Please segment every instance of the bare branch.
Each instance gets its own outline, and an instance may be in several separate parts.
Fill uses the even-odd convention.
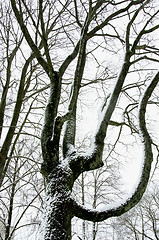
[[[48,66],[46,62],[42,56],[39,50],[33,41],[26,26],[25,25],[22,17],[22,13],[18,11],[15,0],[11,0],[12,8],[14,12],[18,22],[25,37],[28,43],[28,44],[32,50],[35,54],[39,63],[44,69],[49,76],[49,71]]]
[[[102,23],[97,26],[92,30],[88,33],[88,38],[89,38],[93,37],[96,32],[100,30],[107,25],[109,21],[113,19],[115,17],[129,10],[132,6],[145,3],[147,1],[143,0],[140,0],[142,1],[131,1],[127,6],[127,7],[121,9],[113,13],[106,18]]]
[[[77,24],[81,27],[82,27],[82,25],[79,20],[78,13],[77,3],[76,0],[74,0],[75,11]]]

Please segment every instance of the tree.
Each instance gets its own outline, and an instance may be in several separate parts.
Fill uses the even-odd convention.
[[[24,48],[23,39],[24,39],[21,33],[19,28],[16,29],[14,23],[14,16],[13,18],[11,7],[7,3],[0,6],[1,8],[1,30],[0,34],[1,38],[1,47],[3,50],[1,56],[1,91],[0,114],[0,137],[2,138],[2,142],[0,152],[0,186],[1,186],[8,168],[10,160],[14,152],[14,148],[29,114],[32,108],[34,100],[28,104],[28,111],[25,117],[22,111],[26,96],[31,83],[31,78],[34,71],[34,66],[31,67],[31,64],[34,57],[32,54],[25,59],[21,56],[21,65],[16,60],[18,54],[21,55],[21,48]],[[17,96],[16,93],[13,98],[13,91],[17,92]],[[16,70],[19,76],[16,76]],[[21,122],[19,120],[21,115]],[[18,68],[22,70],[18,71]],[[16,129],[19,128],[19,131]]]
[[[22,151],[24,154],[24,142],[20,142],[22,143],[17,145],[14,156],[10,161],[10,164],[8,168],[8,171],[5,177],[5,181],[0,191],[1,196],[0,201],[0,216],[1,214],[0,222],[2,227],[0,231],[0,235],[1,239],[13,239],[19,234],[20,236],[19,230],[23,229],[23,237],[25,237],[25,229],[29,228],[34,230],[35,231],[39,225],[39,215],[41,211],[39,206],[43,204],[42,203],[41,197],[43,190],[43,183],[42,179],[38,179],[37,172],[37,163],[33,163],[33,158],[30,151],[30,156],[28,152],[26,152],[27,156],[27,161],[30,157],[31,160],[26,162],[26,158],[21,157]],[[29,235],[32,235],[32,230],[31,230]],[[21,145],[21,149],[17,148]],[[38,186],[36,185],[38,181]]]
[[[121,185],[119,185],[120,181],[120,177],[118,171],[120,164],[117,159],[114,159],[112,154],[110,159],[110,161],[106,155],[106,148],[103,154],[103,159],[104,165],[103,167],[93,171],[82,173],[81,175],[74,184],[73,191],[73,198],[81,204],[91,208],[99,210],[101,206],[109,204],[111,202],[115,202],[119,200],[122,195],[121,190]],[[104,238],[110,238],[111,240],[111,235],[108,235],[109,233],[112,234],[112,230],[111,223],[106,222],[93,222],[92,224],[88,221],[83,220],[76,218],[74,218],[72,222],[72,238],[78,238],[83,240],[86,239],[92,239],[94,240]],[[83,148],[80,144],[78,151]],[[113,146],[106,146],[110,148]],[[83,141],[81,144],[85,143]],[[87,147],[82,146],[85,148]]]
[[[117,233],[117,239],[128,239],[128,238],[135,239],[158,239],[158,208],[158,188],[157,183],[151,182],[148,189],[147,189],[146,193],[138,205],[132,210],[117,219],[114,223],[114,228]]]
[[[102,154],[103,156],[104,146],[109,124],[113,124],[117,126],[126,124],[134,131],[133,123],[127,114],[129,123],[121,123],[112,120],[112,115],[115,111],[120,97],[124,93],[134,100],[134,97],[129,96],[129,89],[133,89],[138,88],[140,92],[149,79],[145,80],[143,85],[138,80],[124,89],[124,85],[130,72],[133,71],[138,71],[142,72],[143,68],[147,70],[146,66],[140,66],[141,61],[151,64],[155,66],[158,61],[158,48],[154,44],[155,36],[153,33],[158,30],[159,26],[156,22],[158,12],[155,7],[156,1],[139,0],[133,1],[71,1],[43,1],[41,0],[32,2],[23,0],[19,1],[11,0],[12,8],[25,39],[38,63],[45,72],[45,78],[50,80],[50,95],[45,112],[44,126],[42,132],[41,141],[43,160],[41,171],[46,180],[46,196],[44,208],[45,212],[44,235],[44,240],[53,239],[71,239],[71,219],[75,216],[82,219],[97,222],[107,219],[114,216],[119,216],[128,211],[139,202],[146,189],[149,178],[153,156],[151,146],[152,142],[146,126],[145,114],[147,105],[150,97],[154,90],[159,80],[159,73],[157,72],[150,82],[140,100],[138,117],[140,134],[144,148],[144,162],[141,177],[138,185],[131,197],[115,207],[111,207],[106,210],[100,211],[88,209],[76,202],[71,196],[72,188],[75,181],[83,172],[97,169],[103,166]],[[124,61],[115,83],[111,94],[106,96],[101,111],[100,118],[97,130],[94,134],[94,138],[88,152],[82,154],[77,152],[75,147],[76,139],[76,128],[78,105],[79,98],[82,87],[98,83],[98,78],[87,82],[85,78],[89,56],[93,56],[98,65],[97,53],[96,49],[103,48],[107,58],[112,45],[118,51],[118,47],[117,40],[124,46]],[[62,114],[60,107],[63,101],[67,101],[69,109]],[[118,26],[118,21],[125,22],[122,29]],[[108,80],[114,77],[114,73],[111,77],[105,75],[103,79]],[[73,76],[68,80],[70,70],[74,72]],[[65,93],[65,85],[67,85],[67,91],[69,91],[69,98]],[[138,99],[132,105],[134,106],[138,105]],[[63,127],[65,123],[65,131]]]
[[[40,208],[42,190],[44,189],[43,183],[43,179],[39,180],[39,186],[33,183],[38,179],[37,174],[40,170],[40,163],[35,162],[35,156],[40,159],[41,154],[38,150],[40,147],[39,138],[40,140],[40,124],[42,116],[39,112],[39,103],[41,99],[46,100],[41,94],[41,89],[45,90],[48,86],[43,87],[40,77],[41,73],[40,71],[35,74],[35,68],[37,71],[38,67],[33,55],[29,51],[23,54],[23,49],[28,49],[20,29],[17,25],[10,3],[6,2],[0,4],[0,46],[1,50],[0,57],[0,137],[0,214],[0,223],[1,227],[0,232],[0,239],[12,239],[13,235],[16,235],[15,231],[27,225],[26,216],[29,212],[29,208],[35,209],[34,204],[37,202]],[[33,221],[31,225],[39,224],[38,221]],[[35,115],[37,111],[39,113],[35,122]],[[25,193],[26,189],[28,190],[27,198],[26,200]],[[42,104],[40,102],[40,108],[43,108]],[[30,221],[30,216],[27,217]]]

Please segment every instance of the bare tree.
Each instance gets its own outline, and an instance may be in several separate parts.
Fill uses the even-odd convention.
[[[124,89],[124,85],[131,71],[140,71],[144,68],[148,71],[146,67],[140,65],[141,62],[154,64],[155,71],[158,60],[158,47],[154,47],[155,35],[152,34],[159,29],[156,19],[159,11],[155,7],[156,1],[139,0],[133,1],[68,1],[32,1],[18,0],[20,1],[10,0],[11,4],[18,23],[25,38],[40,66],[45,72],[45,78],[50,80],[50,95],[45,112],[44,126],[42,131],[41,140],[43,160],[41,171],[46,180],[46,196],[44,208],[45,213],[44,232],[44,240],[62,239],[71,239],[71,219],[75,216],[82,219],[94,222],[99,222],[114,216],[119,216],[128,211],[138,203],[142,197],[146,189],[149,178],[153,156],[151,147],[152,141],[150,136],[147,130],[145,116],[146,109],[149,99],[157,84],[159,79],[159,73],[154,74],[138,104],[139,98],[134,104],[138,105],[139,112],[138,116],[140,136],[144,147],[144,161],[140,180],[137,187],[132,195],[121,204],[120,203],[115,207],[109,207],[105,210],[101,211],[94,209],[88,209],[76,202],[71,196],[72,188],[75,181],[83,172],[97,169],[103,166],[103,162],[102,157],[109,123],[117,126],[125,124],[111,119],[119,100],[119,97],[123,92],[129,96],[129,89],[134,89],[137,87],[142,90],[138,81]],[[104,49],[105,58],[110,55],[107,53],[111,51],[114,53],[118,52],[117,41],[123,46],[124,56],[124,61],[121,65],[121,69],[112,90],[109,90],[110,95],[106,96],[102,107],[98,127],[94,135],[93,142],[88,151],[82,154],[77,151],[75,146],[76,140],[76,130],[78,103],[82,86],[87,86],[96,82],[98,80],[86,81],[85,78],[89,56],[93,56],[97,63],[99,61],[95,50],[100,47]],[[61,115],[60,106],[64,99],[68,104],[68,109]],[[129,116],[128,107],[126,113],[128,117],[128,124],[133,131],[136,130]],[[64,86],[68,85],[69,95],[68,99],[64,92]],[[124,23],[122,30],[118,24],[119,21]],[[68,81],[69,71],[74,72]],[[65,130],[62,129],[65,123]]]
[[[115,221],[114,228],[117,234],[117,239],[124,238],[122,239],[127,239],[128,236],[133,238],[131,239],[157,239],[159,238],[158,229],[158,191],[157,181],[155,184],[151,182],[151,183],[142,200],[134,209],[127,213],[122,216]]]
[[[91,208],[96,209],[102,208],[103,205],[107,205],[111,202],[115,202],[119,200],[122,194],[120,190],[121,185],[120,184],[120,178],[118,170],[120,164],[116,158],[113,164],[113,154],[109,161],[107,157],[105,157],[106,153],[104,153],[103,156],[104,165],[103,167],[93,171],[82,173],[81,175],[74,184],[73,192],[73,196],[77,202],[81,204]],[[107,235],[110,230],[112,230],[110,223],[97,222],[93,222],[92,224],[88,221],[77,219],[79,218],[74,218],[72,225],[72,235],[76,236],[80,239],[100,239],[103,237],[111,237]],[[82,146],[79,147],[82,148]],[[109,147],[111,146],[106,146]]]
[[[3,227],[0,232],[2,239],[13,239],[18,235],[20,235],[20,230],[23,231],[23,237],[25,237],[25,229],[29,229],[29,235],[31,235],[33,230],[37,229],[39,226],[42,201],[42,196],[44,188],[44,184],[42,179],[38,177],[38,173],[37,175],[39,165],[34,161],[31,150],[29,153],[26,148],[24,141],[21,141],[16,147],[8,168],[3,186],[0,191],[1,196],[0,201],[1,223]],[[34,156],[36,151],[33,146],[33,141],[32,144],[32,150],[34,150]],[[27,157],[22,157],[22,154],[26,153]],[[19,145],[22,148],[18,149]]]
[[[14,22],[15,18],[13,16],[11,7],[6,3],[3,5],[1,4],[1,33],[1,46],[3,49],[1,56],[1,91],[0,114],[0,136],[2,140],[0,152],[0,185],[2,185],[9,163],[9,154],[11,158],[11,156],[14,151],[15,142],[17,140],[21,130],[24,123],[19,126],[19,132],[16,137],[16,140],[14,138],[15,134],[15,130],[18,126],[19,120],[23,106],[25,96],[27,92],[30,85],[30,78],[34,71],[34,67],[30,70],[30,65],[33,58],[33,53],[21,64],[23,64],[21,72],[18,72],[18,68],[21,68],[20,64],[16,62],[17,54],[21,54],[21,47],[23,44],[23,37],[20,31],[20,29],[16,29]],[[19,76],[18,80],[15,76],[15,73],[16,69]],[[13,95],[14,90],[18,95]]]
[[[40,164],[35,160],[35,156],[40,159],[41,157],[39,140],[41,128],[42,127],[41,120],[43,116],[43,111],[44,105],[41,104],[41,100],[45,102],[45,94],[43,90],[43,95],[40,94],[42,89],[44,90],[48,88],[48,86],[44,85],[40,78],[42,71],[38,67],[35,57],[27,46],[22,33],[16,22],[10,3],[6,1],[0,4],[0,46],[1,50],[0,57],[0,137],[0,214],[0,225],[1,223],[0,236],[1,239],[12,239],[15,234],[15,231],[27,225],[26,216],[29,211],[29,207],[36,209],[33,206],[37,201],[39,206],[41,202],[41,195],[44,187],[42,178],[39,182],[39,189],[34,183],[34,179],[37,183],[37,174],[40,170]],[[26,190],[30,190],[30,192],[26,201],[25,194]],[[32,221],[32,226],[39,225],[38,221]],[[38,69],[38,72],[34,72]],[[29,221],[31,217],[28,217]]]

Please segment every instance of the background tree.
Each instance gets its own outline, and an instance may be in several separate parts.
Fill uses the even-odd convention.
[[[40,170],[40,163],[34,160],[41,157],[39,141],[41,128],[42,127],[41,120],[43,116],[41,109],[45,106],[40,103],[41,98],[45,102],[45,94],[41,95],[40,92],[49,86],[44,86],[40,78],[41,73],[39,70],[35,75],[35,68],[37,71],[38,67],[33,55],[28,49],[21,32],[17,24],[12,9],[8,1],[0,4],[0,45],[1,49],[0,60],[0,94],[1,98],[0,103],[0,183],[1,187],[0,192],[0,222],[1,226],[0,235],[0,239],[12,239],[14,235],[16,237],[15,231],[27,225],[27,220],[32,218],[38,213],[29,214],[29,207],[36,209],[34,206],[35,202],[36,202],[40,210],[42,188],[44,188],[43,183],[43,179],[37,177]],[[26,197],[26,193],[27,189],[30,193],[27,194],[27,200]],[[32,219],[32,226],[36,223]],[[38,180],[40,186],[36,186]],[[38,225],[39,223],[37,218],[36,224]],[[24,52],[23,48],[26,50],[26,55]],[[36,114],[38,110],[38,115]]]
[[[146,78],[142,70],[148,73],[147,63],[156,69],[158,58],[158,49],[156,45],[154,31],[158,30],[157,18],[156,1],[120,1],[116,3],[112,1],[95,1],[83,2],[77,1],[53,2],[39,0],[38,2],[18,1],[11,0],[11,5],[25,39],[31,50],[31,56],[35,57],[40,67],[40,71],[44,71],[42,78],[46,85],[50,84],[50,96],[46,107],[44,125],[41,138],[43,161],[41,170],[46,180],[46,196],[44,208],[46,213],[44,225],[44,239],[71,239],[71,219],[75,216],[89,221],[98,222],[124,213],[136,205],[141,198],[146,188],[148,182],[152,159],[153,159],[151,146],[152,142],[147,130],[145,122],[145,112],[148,101],[158,82],[158,72],[155,76],[155,71],[149,70],[153,74],[151,78]],[[132,196],[116,207],[111,207],[104,210],[87,209],[75,201],[71,196],[72,188],[75,181],[83,172],[96,169],[103,166],[102,158],[104,149],[105,139],[109,131],[108,124],[119,126],[125,125],[130,127],[132,133],[139,132],[137,125],[134,121],[134,113],[139,102],[139,94],[135,94],[142,92],[144,85],[150,82],[139,104],[139,125],[145,152],[143,169],[139,183]],[[81,93],[91,85],[98,86],[97,82],[104,80],[112,85],[113,89],[107,88],[103,95],[104,102],[101,109],[98,127],[95,132],[91,147],[87,146],[90,151],[80,154],[76,149],[77,116]],[[102,80],[95,72],[95,77],[89,78],[86,71],[94,59],[94,66],[98,66],[102,55],[107,58],[118,53],[124,55],[124,61],[121,65],[120,73],[116,77],[116,82],[112,80],[118,71],[112,73],[104,61],[101,67],[105,70]],[[1,157],[1,176],[4,172],[5,158],[11,138],[9,142],[5,142]],[[125,118],[123,122],[113,120],[111,116],[120,116],[117,110],[125,108],[124,114]],[[132,71],[138,71],[139,75],[130,81],[129,76]],[[130,100],[123,106],[124,96]],[[68,112],[64,109],[65,103],[68,103]],[[118,26],[120,21],[125,23],[123,27]],[[145,64],[140,66],[141,61]],[[63,127],[65,122],[65,131]]]
[[[101,208],[101,206],[109,204],[111,202],[115,202],[123,193],[118,189],[121,189],[120,180],[119,170],[120,166],[118,159],[115,159],[115,155],[111,154],[111,159],[106,154],[107,150],[103,155],[104,166],[99,169],[81,174],[80,178],[78,178],[74,185],[73,191],[73,195],[76,200],[81,204],[91,208],[96,209]],[[83,240],[86,239],[94,239],[92,240],[99,239],[109,237],[111,240],[111,235],[108,235],[108,233],[112,234],[113,228],[111,227],[111,223],[102,223],[96,222],[92,223],[84,220],[82,222],[79,218],[74,218],[72,222],[72,235],[74,240],[76,237]],[[104,146],[108,149],[114,148],[116,146],[111,144],[108,146]],[[79,153],[81,149],[86,147],[79,145]],[[85,144],[83,143],[89,140],[87,138],[80,144]],[[114,159],[113,156],[114,155]]]
[[[158,225],[158,190],[157,181],[155,184],[151,182],[151,183],[148,188],[148,190],[141,201],[134,209],[115,220],[113,226],[115,230],[116,235],[116,239],[120,239],[122,236],[122,239],[126,239],[130,238],[135,240],[136,239],[157,239],[159,238]]]

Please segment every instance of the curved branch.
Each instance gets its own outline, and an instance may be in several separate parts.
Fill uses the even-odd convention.
[[[84,208],[84,206],[80,205],[73,200],[72,201],[75,216],[85,220],[94,221],[92,222],[97,222],[105,220],[111,217],[119,216],[128,211],[132,208],[139,202],[143,195],[146,189],[149,179],[151,168],[151,164],[153,160],[153,156],[151,144],[152,143],[151,138],[147,130],[146,125],[145,119],[146,107],[149,99],[158,82],[159,82],[159,72],[158,72],[144,93],[139,106],[139,126],[141,134],[141,139],[143,144],[144,150],[144,159],[143,168],[141,176],[140,181],[135,191],[131,197],[122,204],[117,207],[113,207],[109,209],[107,205],[107,210],[103,211],[100,211],[89,209]]]

